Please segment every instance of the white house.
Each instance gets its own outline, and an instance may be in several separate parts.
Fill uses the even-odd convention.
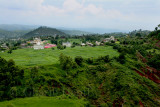
[[[67,47],[71,47],[71,43],[69,42],[63,42],[62,45]]]
[[[106,38],[102,41],[106,42],[115,41],[115,40],[114,36],[109,37],[111,38]]]
[[[97,46],[98,46],[102,43],[97,41],[95,42]]]
[[[81,42],[81,46],[86,46],[86,44]]]
[[[111,36],[110,39],[111,41],[115,41],[115,40],[114,36]]]
[[[44,49],[44,45],[39,42],[36,42],[38,43],[33,46],[34,50],[43,49]]]
[[[5,43],[0,46],[4,49],[8,49],[8,45],[7,47],[6,43]]]
[[[92,46],[93,46],[93,44],[89,42],[86,42],[87,45]]]

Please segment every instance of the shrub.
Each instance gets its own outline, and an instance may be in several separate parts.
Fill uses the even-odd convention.
[[[124,53],[121,53],[117,59],[117,61],[121,63],[122,64],[126,63],[125,62],[125,58],[126,60],[125,55]]]
[[[94,62],[93,59],[94,58],[89,58],[85,61],[89,64],[92,64]]]
[[[108,69],[103,65],[98,65],[96,68],[98,71],[104,72]]]
[[[8,52],[10,55],[12,52],[11,48]]]
[[[111,43],[115,43],[116,42],[112,40]]]
[[[69,70],[73,68],[73,69],[76,68],[77,68],[77,64],[73,61],[71,57],[63,55],[62,53],[59,57],[60,65],[63,70]]]
[[[59,44],[58,46],[57,44],[57,49],[58,49],[62,50],[66,48],[66,46],[63,46]]]
[[[72,45],[71,48],[74,48],[75,46],[76,45]]]
[[[78,57],[75,57],[75,62],[80,66],[82,66],[83,60],[84,59],[80,56],[76,56]]]
[[[104,56],[102,58],[102,56],[97,59],[98,62],[102,62],[101,61],[106,63],[110,62],[109,55]]]

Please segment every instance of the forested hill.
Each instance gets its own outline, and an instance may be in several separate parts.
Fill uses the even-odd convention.
[[[29,32],[29,30],[23,31],[25,30],[17,31],[9,31],[0,29],[0,38],[16,38],[22,36],[27,33]]]
[[[63,36],[68,34],[65,34],[65,33],[54,28],[44,27],[40,27],[24,35],[23,37],[26,38],[34,37],[39,36],[49,36],[59,35]]]
[[[152,32],[148,30],[144,30],[138,29],[140,30],[135,30],[131,32],[129,32],[130,37],[131,36],[134,36],[143,37],[148,35]]]

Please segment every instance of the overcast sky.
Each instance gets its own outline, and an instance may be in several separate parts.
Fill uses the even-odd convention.
[[[0,24],[14,24],[37,25],[41,25],[57,27],[76,28],[99,28],[112,29],[127,30],[144,29],[153,30],[159,23],[160,25],[160,0],[0,0]]]

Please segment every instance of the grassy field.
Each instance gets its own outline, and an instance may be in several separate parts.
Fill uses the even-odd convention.
[[[19,98],[9,101],[0,102],[0,107],[82,107],[84,106],[84,102],[81,100],[65,99],[58,99],[55,97],[33,97],[29,98]]]
[[[64,50],[57,50],[57,48],[54,49],[56,50],[48,49],[41,50],[27,49],[22,49],[14,50],[12,54],[8,54],[7,52],[1,53],[0,52],[0,56],[8,60],[11,59],[13,59],[16,63],[17,65],[22,66],[30,66],[45,65],[49,65],[58,63],[59,57],[60,54],[62,53],[69,56],[73,57],[73,58],[77,56],[82,56],[84,58],[95,57],[95,58],[100,56],[109,55],[111,57],[117,56],[119,55],[117,51],[113,50],[112,47],[108,46],[106,47],[102,46],[98,46],[96,47],[83,47],[67,48]]]

